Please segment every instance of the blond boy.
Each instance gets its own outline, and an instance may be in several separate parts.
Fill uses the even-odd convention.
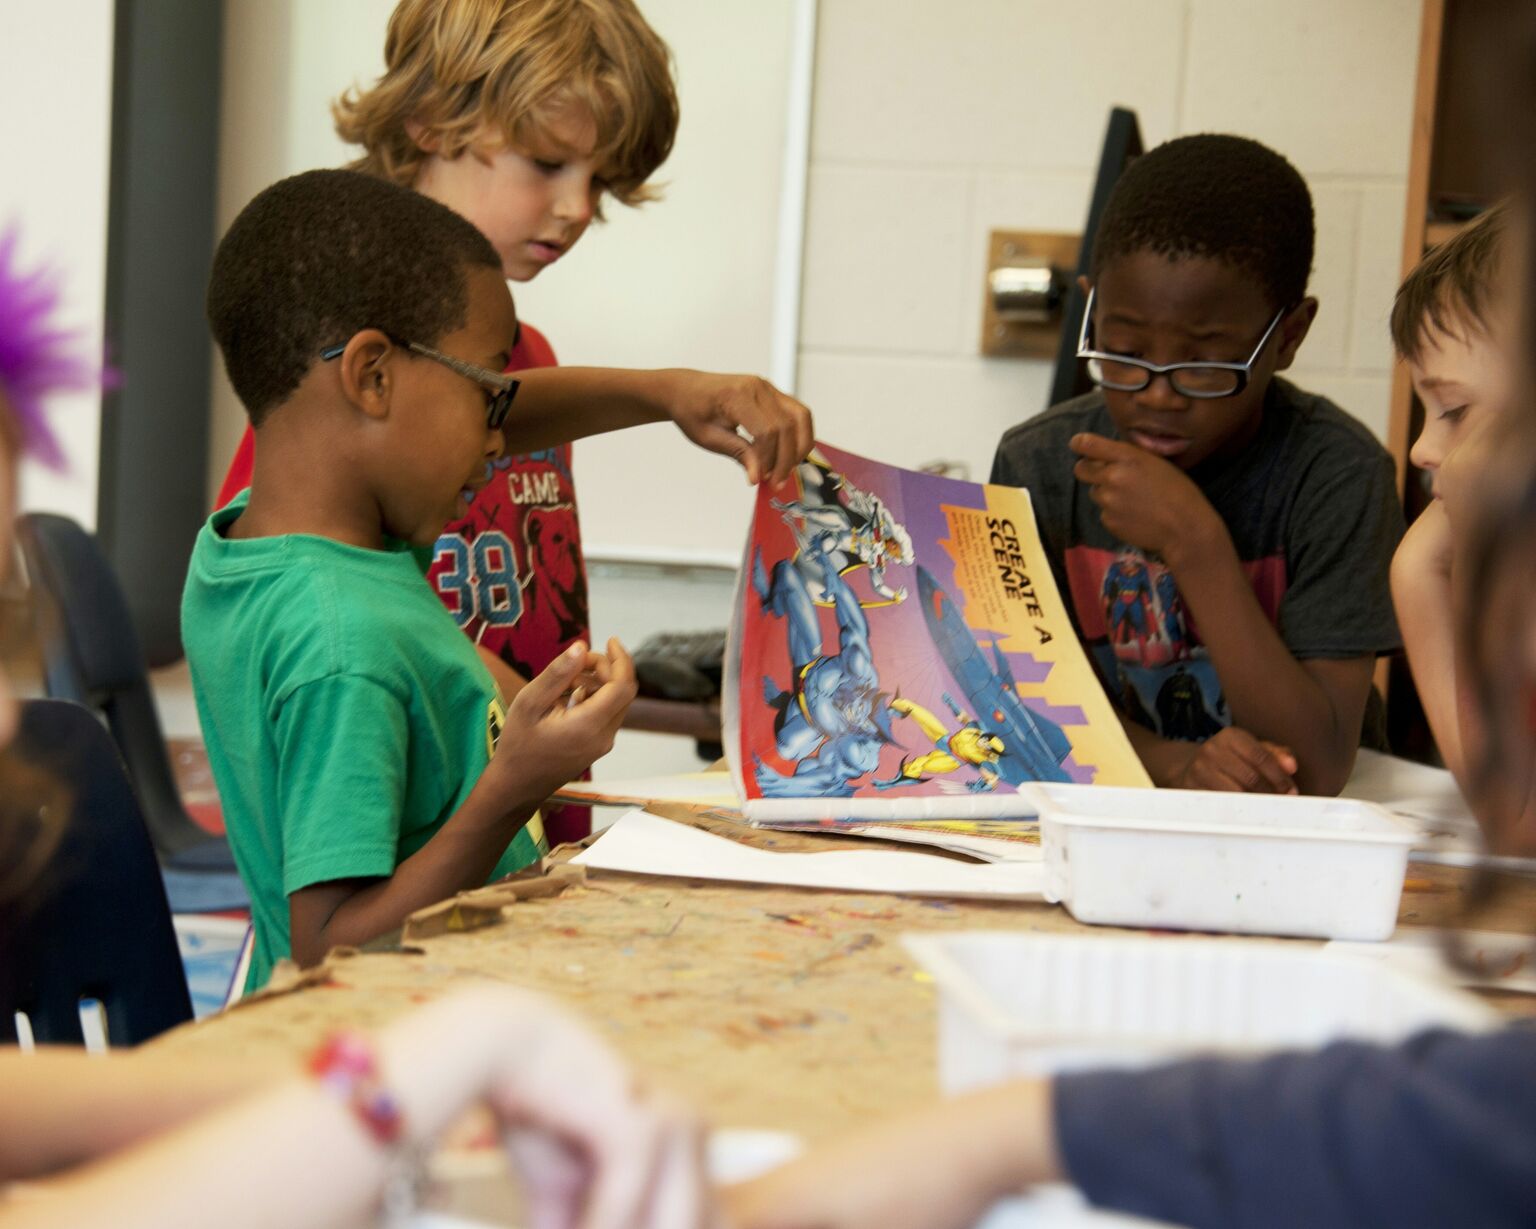
[[[1391,578],[1394,603],[1410,666],[1430,727],[1446,765],[1465,787],[1468,766],[1467,737],[1474,720],[1465,690],[1458,679],[1453,644],[1453,525],[1459,513],[1454,496],[1442,481],[1442,468],[1455,457],[1457,469],[1478,468],[1479,438],[1509,394],[1510,376],[1502,337],[1507,323],[1500,285],[1500,268],[1507,258],[1508,204],[1493,206],[1451,240],[1433,249],[1400,286],[1391,314],[1391,332],[1398,355],[1405,362],[1424,411],[1424,424],[1409,457],[1428,477],[1432,502],[1411,525],[1392,561]]]

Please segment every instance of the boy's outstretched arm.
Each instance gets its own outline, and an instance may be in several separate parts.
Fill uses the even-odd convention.
[[[1063,1174],[1055,1143],[1050,1082],[1024,1079],[950,1100],[820,1145],[787,1166],[723,1192],[728,1219],[738,1229],[972,1229],[995,1202],[1040,1183],[1059,1180]]]
[[[815,443],[811,411],[758,376],[724,375],[681,369],[643,371],[599,368],[547,367],[518,372],[521,387],[503,429],[510,453],[529,453],[581,438],[653,422],[672,421],[697,446],[732,458],[742,465],[750,482],[784,481]]]
[[[521,690],[511,704],[496,753],[463,803],[423,847],[400,863],[388,878],[326,881],[303,888],[289,895],[290,939],[293,958],[302,966],[317,963],[331,947],[362,944],[399,926],[411,913],[485,882],[509,844],[549,794],[586,769],[609,748],[635,693],[633,662],[618,641],[611,640],[607,660],[587,653],[584,645],[573,646]],[[591,693],[567,708],[567,691],[584,682]]]
[[[58,1046],[27,1053],[0,1046],[0,1086],[7,1090],[0,1100],[0,1186],[15,1181],[40,1178],[111,1153],[169,1129],[239,1097],[263,1090],[286,1073],[282,1064],[251,1060],[245,1055],[238,1064],[177,1055],[164,1057],[153,1051],[112,1049],[106,1054],[87,1054],[77,1048]]]
[[[1353,768],[1373,666],[1372,657],[1297,661],[1258,602],[1223,520],[1192,480],[1170,463],[1129,443],[1081,433],[1070,442],[1079,459],[1073,473],[1088,486],[1107,532],[1143,550],[1157,554],[1170,569],[1220,677],[1235,726],[1262,740],[1291,750],[1296,760],[1295,782],[1303,793],[1337,795]]]

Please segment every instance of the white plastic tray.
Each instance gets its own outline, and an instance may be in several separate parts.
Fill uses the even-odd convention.
[[[1389,938],[1395,926],[1408,852],[1418,835],[1412,825],[1373,804],[1357,800],[1042,784],[1023,787],[1040,809],[1045,898],[1062,903],[1079,922],[1368,941]]]
[[[939,1069],[943,1090],[953,1093],[1023,1075],[1043,1075],[1094,1066],[1135,1066],[1194,1051],[1252,1053],[1277,1048],[1319,1045],[1343,1037],[1392,1042],[1433,1024],[1477,1030],[1495,1022],[1491,1008],[1462,991],[1414,976],[1382,961],[1316,947],[1251,940],[1163,937],[1038,935],[1002,930],[907,936],[905,944],[934,979],[939,992]]]

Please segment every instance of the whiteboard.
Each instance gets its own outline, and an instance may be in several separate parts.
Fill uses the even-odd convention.
[[[796,26],[805,1],[639,0],[644,15],[674,51],[682,119],[673,155],[657,175],[665,197],[635,210],[609,202],[607,223],[594,225],[573,251],[531,283],[513,285],[520,315],[548,336],[562,364],[633,367],[678,366],[768,374],[773,354],[774,301],[788,79]],[[255,192],[280,177],[316,166],[339,165],[350,155],[330,130],[328,101],[352,82],[370,82],[382,68],[381,49],[393,0],[237,0],[229,6],[220,190],[221,230]],[[584,541],[589,557],[734,562],[746,537],[750,491],[735,464],[698,451],[668,425],[655,425],[577,443],[575,462]],[[217,373],[209,479],[216,487],[244,424],[243,413]]]

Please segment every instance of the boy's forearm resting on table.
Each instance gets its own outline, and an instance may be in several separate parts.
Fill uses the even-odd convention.
[[[155,1053],[113,1051],[106,1055],[88,1055],[77,1049],[43,1047],[32,1053],[0,1049],[0,1186],[11,1181],[37,1178],[95,1158],[164,1131],[211,1108],[264,1087],[283,1069],[276,1064],[246,1061],[234,1064],[161,1057]]]
[[[424,846],[397,866],[393,874],[385,879],[326,882],[299,890],[289,897],[291,955],[302,967],[316,964],[332,947],[361,945],[401,925],[410,914],[485,882],[517,832],[529,821],[546,793],[530,788],[528,800],[508,811],[506,787],[493,782],[489,769],[450,819]]]
[[[958,1097],[821,1145],[786,1167],[726,1191],[726,1208],[736,1229],[970,1229],[994,1202],[1061,1177],[1052,1124],[1052,1089],[1047,1081],[1031,1080],[1011,1083]]]
[[[662,1120],[628,1091],[634,1082],[616,1059],[549,1004],[504,988],[464,989],[421,1008],[383,1031],[374,1046],[381,1082],[399,1110],[407,1144],[427,1144],[474,1102],[483,1100],[508,1130],[542,1135],[541,1166],[521,1168],[532,1222],[573,1224],[583,1202],[593,1224],[615,1225],[645,1191],[663,1188],[657,1200],[675,1200],[673,1177],[658,1161],[678,1146]],[[224,1229],[376,1223],[380,1193],[393,1160],[393,1150],[372,1137],[351,1107],[319,1081],[301,1076],[293,1065],[292,1078],[272,1080],[256,1095],[235,1097],[141,1143],[0,1205],[0,1224],[7,1229],[63,1229],[108,1224],[125,1229],[218,1223]],[[158,1096],[174,1098],[177,1078],[161,1063]],[[673,1217],[680,1229],[695,1229],[705,1217]],[[74,1129],[91,1131],[82,1112]],[[655,1228],[656,1219],[623,1221]],[[25,1125],[0,1139],[26,1135]]]
[[[1225,526],[1215,517],[1212,524],[1188,536],[1164,556],[1221,680],[1234,724],[1267,741],[1289,747],[1297,761],[1296,782],[1303,793],[1333,795],[1343,787],[1353,767],[1373,665],[1369,657],[1301,662],[1292,655],[1256,598]]]

